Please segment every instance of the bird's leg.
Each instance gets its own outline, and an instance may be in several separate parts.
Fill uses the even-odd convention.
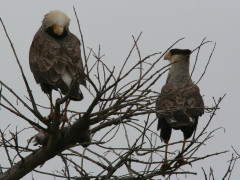
[[[50,119],[54,119],[55,117],[54,107],[52,101],[52,93],[50,93],[50,98],[49,96],[50,102],[50,109],[51,107],[50,114],[49,115]]]
[[[182,149],[182,153],[184,151],[186,142],[186,138],[185,137],[183,142]],[[183,154],[182,155],[183,157]]]
[[[50,107],[50,113],[47,117],[43,118],[48,121],[50,121],[54,119],[55,117],[54,107],[52,101],[52,93],[51,91],[49,95]]]
[[[180,156],[178,161],[175,163],[174,167],[179,167],[183,165],[187,164],[191,165],[189,162],[183,159],[183,153],[185,149],[186,142],[186,138],[185,137],[183,143],[182,147],[181,156]]]
[[[165,154],[164,161],[160,169],[162,171],[166,171],[170,166],[167,159],[168,147],[168,140],[166,143],[165,150]]]
[[[63,114],[60,121],[62,122],[61,131],[63,129],[65,122],[68,122],[67,113],[67,108],[70,103],[70,99],[67,99],[65,103],[65,107],[63,111]]]

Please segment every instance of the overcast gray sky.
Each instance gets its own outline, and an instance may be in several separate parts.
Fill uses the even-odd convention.
[[[240,1],[236,0],[203,0],[199,1],[185,0],[160,1],[156,0],[147,1],[139,0],[123,0],[119,1],[105,0],[94,0],[90,1],[76,0],[54,0],[50,1],[44,0],[39,1],[21,0],[8,1],[0,0],[0,16],[3,20],[12,39],[19,58],[26,73],[34,93],[41,93],[40,87],[36,85],[28,65],[28,55],[30,44],[35,33],[40,26],[43,16],[51,10],[60,10],[65,12],[71,18],[70,30],[79,37],[79,34],[76,21],[72,7],[75,6],[79,17],[87,46],[97,50],[99,44],[101,44],[101,49],[105,56],[105,63],[111,65],[120,65],[128,53],[132,44],[132,35],[136,36],[141,32],[143,32],[139,45],[144,56],[156,52],[163,51],[169,47],[172,43],[183,37],[186,38],[175,47],[194,49],[199,45],[203,38],[217,43],[216,49],[214,53],[206,74],[199,84],[201,92],[204,96],[205,105],[210,106],[213,104],[212,97],[219,97],[226,93],[227,94],[210,128],[219,127],[224,127],[226,131],[218,131],[215,136],[202,151],[204,154],[224,150],[231,150],[232,145],[240,154],[240,144],[239,140],[240,136],[239,128],[240,124],[239,120],[240,81],[239,83],[240,72],[239,68],[240,62],[238,55],[240,39],[240,25],[239,21],[240,15],[239,9],[240,5]],[[19,92],[23,96],[27,94],[8,42],[1,26],[0,31],[0,79]],[[217,157],[200,162],[191,168],[200,173],[195,179],[201,179],[202,175],[201,170],[201,166],[209,167],[213,167],[217,179],[221,177],[226,170],[230,154],[227,156]],[[199,63],[195,73],[192,79],[197,80],[203,71],[212,47],[213,43],[204,47],[200,55]],[[4,114],[5,110],[0,110],[1,122],[1,126],[5,127],[10,123],[18,126],[21,121],[17,121],[13,116]],[[237,163],[231,179],[238,179],[240,172],[240,164]],[[198,128],[207,120],[207,116],[204,117]],[[160,89],[165,80],[156,85]],[[40,102],[46,102],[48,98],[44,97]],[[26,127],[26,122],[20,124]],[[172,135],[179,136],[179,132]],[[168,63],[164,61],[163,66]],[[31,176],[29,176],[22,179],[27,179]]]

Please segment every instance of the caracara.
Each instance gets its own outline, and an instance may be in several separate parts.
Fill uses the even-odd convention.
[[[160,136],[162,140],[166,143],[165,156],[165,160],[161,168],[161,169],[165,169],[169,167],[167,160],[168,143],[171,135],[172,129],[179,130],[183,132],[184,139],[182,148],[182,152],[184,151],[186,140],[191,137],[193,133],[196,129],[198,123],[198,119],[204,112],[204,103],[199,89],[197,85],[192,82],[189,70],[189,63],[191,51],[187,49],[172,49],[165,55],[164,59],[170,61],[171,67],[167,79],[166,84],[162,88],[161,92],[156,102],[156,108],[157,112],[158,124],[157,129],[160,130]],[[182,158],[181,162],[184,162]]]
[[[69,100],[67,100],[63,117],[66,118],[67,105],[68,105],[70,100],[79,101],[83,100],[83,95],[80,89],[79,85],[81,84],[85,86],[86,82],[84,78],[84,69],[82,60],[81,55],[80,46],[80,42],[78,38],[73,34],[69,30],[69,26],[70,20],[65,13],[56,10],[52,11],[45,15],[41,26],[34,36],[30,49],[29,58],[30,67],[36,81],[40,85],[43,92],[49,96],[50,102],[50,107],[51,111],[48,117],[50,119],[54,117],[53,107],[52,100],[52,90],[59,90],[64,95],[69,94]],[[70,88],[72,90],[69,92]]]

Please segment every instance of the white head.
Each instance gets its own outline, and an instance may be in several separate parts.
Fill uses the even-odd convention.
[[[70,20],[65,13],[62,12],[58,10],[53,10],[55,11],[50,11],[49,13],[45,15],[43,20],[42,23],[44,27],[45,30],[50,27],[52,27],[55,34],[59,36],[61,36],[64,30],[64,29],[68,30],[68,25],[69,27]]]

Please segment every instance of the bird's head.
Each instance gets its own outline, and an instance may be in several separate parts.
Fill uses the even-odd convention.
[[[59,37],[63,36],[67,34],[70,21],[66,14],[58,10],[53,10],[55,11],[50,11],[49,13],[45,15],[43,20],[42,23],[45,31],[49,34],[55,37]]]
[[[172,50],[168,51],[164,57],[164,60],[169,60],[171,63],[174,62],[187,58],[188,59],[192,51],[188,49],[170,49]]]

